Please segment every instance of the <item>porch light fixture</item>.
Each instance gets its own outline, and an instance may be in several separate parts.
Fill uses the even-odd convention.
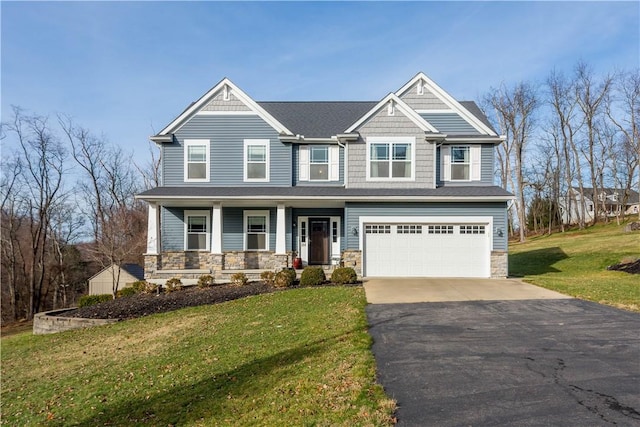
[[[351,230],[352,235],[354,236],[358,236],[358,227],[352,227]]]
[[[496,229],[496,233],[499,237],[503,237],[503,232],[502,228],[498,228]]]

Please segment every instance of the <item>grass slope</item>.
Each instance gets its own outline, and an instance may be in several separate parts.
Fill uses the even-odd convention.
[[[640,276],[622,272],[605,270],[607,266],[619,263],[622,259],[632,260],[640,257],[640,235],[636,232],[624,232],[624,225],[609,224],[591,227],[585,230],[567,232],[533,238],[524,243],[509,243],[509,271],[511,275],[521,277],[531,283],[569,295],[634,311],[640,311]]]
[[[365,300],[363,289],[351,286],[299,289],[252,297],[221,304],[185,309],[96,328],[43,336],[22,334],[2,339],[2,390],[1,401],[2,423],[9,425],[182,425],[391,425],[394,404],[375,383],[375,366],[364,312]]]

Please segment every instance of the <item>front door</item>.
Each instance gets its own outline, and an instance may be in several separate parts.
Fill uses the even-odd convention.
[[[310,231],[309,236],[309,247],[308,264],[313,265],[324,265],[329,264],[330,250],[329,227],[329,218],[309,218],[309,227]]]

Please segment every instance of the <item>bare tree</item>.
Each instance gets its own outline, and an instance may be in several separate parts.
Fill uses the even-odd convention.
[[[142,177],[143,181],[144,190],[152,189],[161,185],[161,159],[159,151],[155,144],[149,143],[150,160],[145,165],[141,166],[136,163],[135,166]]]

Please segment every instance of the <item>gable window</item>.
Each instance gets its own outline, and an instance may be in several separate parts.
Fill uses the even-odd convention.
[[[244,218],[245,240],[245,250],[269,250],[269,211],[244,211]]]
[[[248,139],[244,141],[245,163],[245,170],[244,181],[269,181],[269,140],[264,140]]]
[[[184,159],[185,163],[184,172],[184,180],[187,182],[204,182],[209,181],[209,145],[210,147],[209,140],[184,140]]]
[[[452,146],[451,149],[451,180],[470,180],[470,146]]]
[[[205,210],[201,211],[185,211],[184,215],[185,231],[185,250],[200,250],[202,251],[209,250],[210,232],[210,227],[209,212]]]
[[[367,141],[369,154],[367,166],[368,166],[368,178],[375,180],[394,179],[394,180],[413,179],[414,164],[413,147],[414,138],[369,138]]]

